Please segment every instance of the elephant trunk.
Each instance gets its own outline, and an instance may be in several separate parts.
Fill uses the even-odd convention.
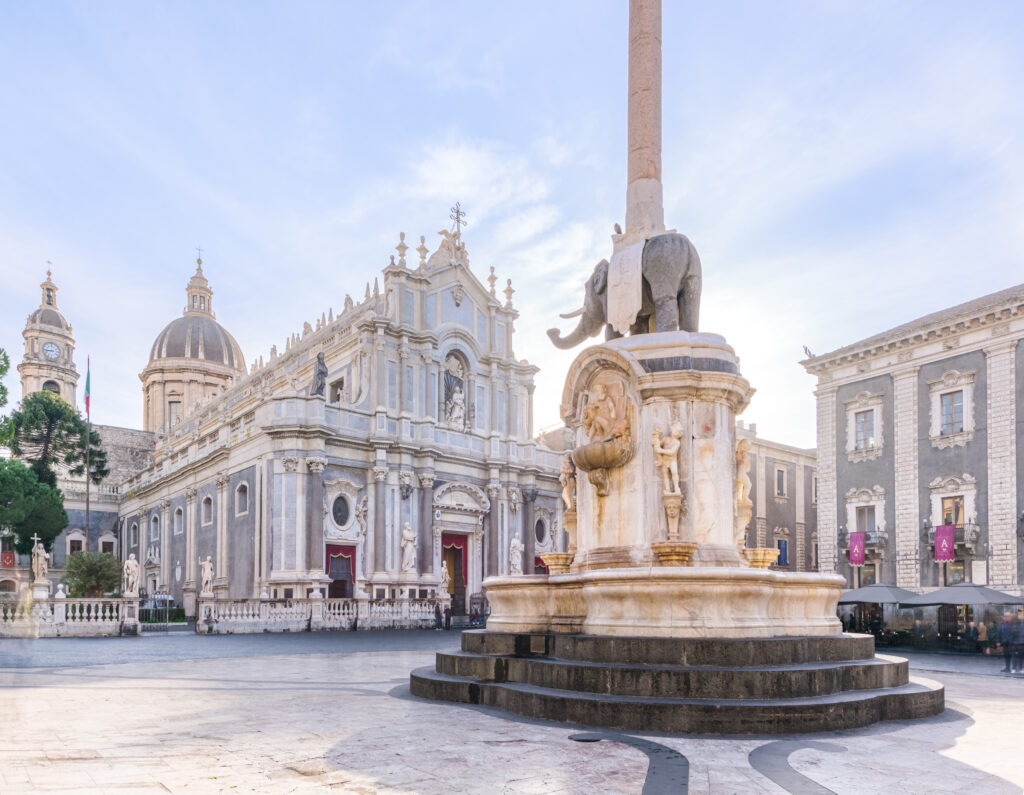
[[[585,317],[573,331],[564,336],[561,335],[559,329],[555,328],[549,329],[547,333],[552,342],[557,348],[565,350],[574,347],[589,337],[593,336],[596,332],[585,327]]]

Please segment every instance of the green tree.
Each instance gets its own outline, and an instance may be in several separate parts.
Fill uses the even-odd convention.
[[[31,537],[37,534],[45,548],[51,549],[53,541],[68,524],[68,518],[63,506],[63,496],[59,490],[39,481],[34,472],[19,461],[13,460],[0,460],[0,529],[7,529],[14,533],[16,551],[25,554],[30,552],[33,544]]]
[[[95,598],[118,589],[121,583],[121,564],[110,553],[82,551],[72,554],[68,559],[65,566],[65,574],[63,580],[68,589],[70,596],[79,598],[84,597]]]
[[[54,393],[44,390],[30,395],[23,400],[20,407],[5,420],[7,441],[13,454],[27,462],[41,483],[56,487],[56,465],[62,463],[68,466],[72,474],[79,475],[85,473],[86,451],[89,447],[90,475],[94,483],[99,483],[109,472],[106,466],[106,454],[102,449],[99,434],[94,430],[88,433],[87,424],[68,402]]]
[[[6,405],[8,397],[8,391],[6,386],[2,383],[2,379],[5,377],[9,370],[10,363],[8,355],[4,349],[0,347],[0,408]]]

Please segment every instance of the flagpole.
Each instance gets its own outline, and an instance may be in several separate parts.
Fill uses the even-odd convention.
[[[87,553],[89,548],[90,510],[90,479],[91,425],[90,402],[90,382],[91,370],[89,357],[87,357],[87,375],[85,397],[85,401],[87,417],[86,456],[86,477],[85,540],[84,548]]]

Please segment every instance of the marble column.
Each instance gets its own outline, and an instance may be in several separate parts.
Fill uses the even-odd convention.
[[[432,473],[424,473],[419,475],[420,491],[420,525],[417,531],[418,544],[417,551],[419,566],[421,573],[433,575],[434,571],[433,538],[433,484],[436,476]]]
[[[629,0],[628,102],[628,159],[626,228],[647,232],[664,230],[664,222],[661,174],[661,0]]]
[[[169,593],[170,588],[173,565],[170,559],[170,543],[174,528],[170,527],[169,515],[170,499],[165,499],[160,502],[160,524],[161,528],[160,549],[160,586]]]
[[[488,525],[485,544],[485,577],[496,576],[500,574],[499,561],[500,534],[499,521],[499,502],[500,486],[496,483],[490,483],[487,488],[487,492],[490,503],[487,521]]]
[[[386,481],[388,474],[388,467],[374,467],[374,515],[373,519],[374,531],[374,570],[378,573],[386,572],[386,496],[387,492]]]
[[[217,490],[217,511],[215,577],[217,586],[226,597],[229,582],[228,559],[228,542],[227,533],[228,505],[227,486],[230,478],[226,472],[220,472],[215,479]]]
[[[306,492],[306,529],[307,533],[306,554],[306,568],[311,572],[315,571],[322,574],[325,568],[324,556],[325,552],[323,531],[324,523],[324,488],[322,474],[328,462],[325,457],[311,457],[306,459],[306,466],[309,473]]]
[[[536,488],[529,487],[522,490],[524,505],[524,528],[523,533],[524,555],[525,559],[523,569],[524,574],[535,574],[536,551],[535,516],[535,503],[538,493]]]

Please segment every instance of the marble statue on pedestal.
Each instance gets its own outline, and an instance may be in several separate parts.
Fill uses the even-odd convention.
[[[448,569],[447,561],[442,561],[440,580],[440,584],[439,595],[443,598],[447,596],[450,592],[451,576]]]
[[[465,410],[465,405],[463,393],[461,388],[457,386],[453,389],[452,394],[447,406],[447,420],[451,425],[460,426],[464,424]]]
[[[33,577],[33,582],[47,579],[50,556],[36,536],[35,541],[31,554],[32,556],[31,565]]]
[[[214,567],[211,560],[211,556],[208,555],[205,561],[201,560],[199,562],[201,586],[200,594],[204,596],[213,596],[213,589]]]
[[[416,552],[417,538],[416,533],[412,531],[411,524],[407,522],[404,523],[401,537],[402,555],[402,563],[401,568],[403,572],[415,572],[416,568]]]
[[[683,426],[676,420],[670,425],[670,435],[662,436],[660,428],[655,428],[652,433],[652,444],[656,458],[656,462],[662,473],[664,493],[680,494],[680,485],[678,469],[678,455],[684,430]]]
[[[525,548],[520,539],[518,531],[510,542],[509,553],[509,568],[510,574],[523,574],[523,552]]]
[[[123,594],[126,596],[137,596],[138,592],[139,564],[134,553],[131,553],[123,566]]]
[[[575,496],[576,482],[575,467],[570,456],[566,455],[562,461],[559,479],[563,487],[561,495],[566,511],[575,511]]]

